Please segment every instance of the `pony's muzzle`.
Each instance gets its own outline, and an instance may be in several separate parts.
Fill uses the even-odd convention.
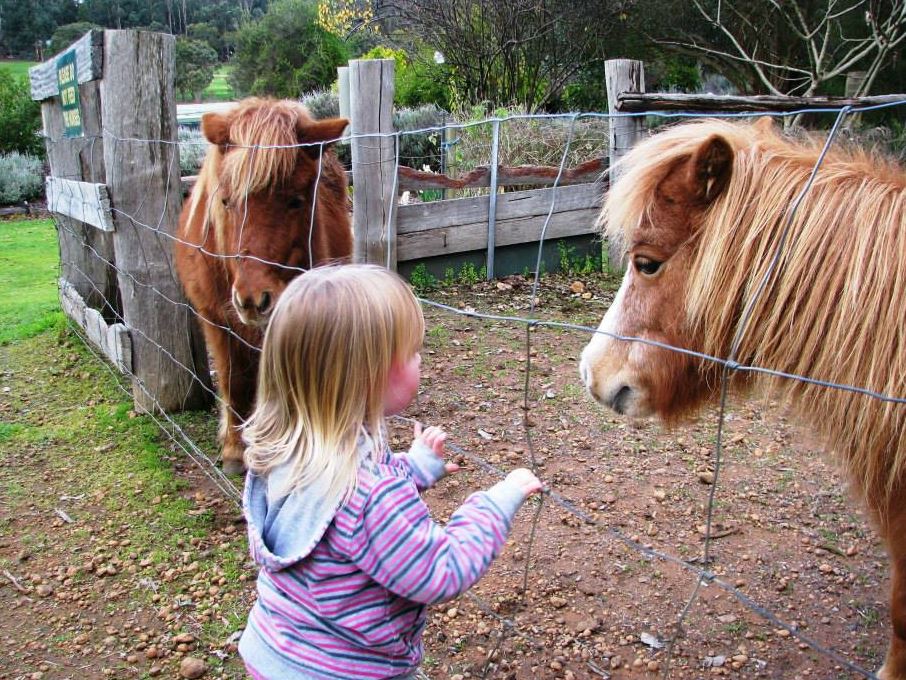
[[[232,303],[243,322],[252,325],[260,325],[266,322],[273,305],[275,297],[271,292],[266,290],[261,292],[257,295],[253,295],[242,296],[234,285],[232,292]]]

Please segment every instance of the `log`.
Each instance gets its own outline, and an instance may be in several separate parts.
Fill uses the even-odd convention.
[[[620,92],[617,97],[617,111],[630,113],[660,111],[677,111],[718,113],[739,112],[790,112],[804,110],[827,109],[838,109],[844,106],[865,107],[906,101],[906,94],[883,95],[855,98],[847,97],[796,97],[767,95],[741,96],[702,94],[675,94],[632,92]]]

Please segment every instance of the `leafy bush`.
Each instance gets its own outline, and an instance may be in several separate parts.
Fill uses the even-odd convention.
[[[229,80],[235,91],[241,95],[249,94],[296,98],[303,92],[326,86],[336,80],[336,68],[349,60],[348,48],[341,40],[318,25],[316,4],[311,0],[274,0],[260,19],[244,23],[235,34],[236,49],[232,62],[233,67]]]
[[[218,63],[217,52],[206,42],[180,36],[176,38],[175,51],[175,64],[176,68],[175,85],[177,92],[182,94],[184,98],[191,100],[199,100],[201,93],[212,81],[215,69]]]
[[[339,117],[340,113],[339,98],[337,93],[329,89],[318,89],[303,95],[300,100],[306,107],[315,119],[319,120]]]
[[[102,27],[94,23],[86,21],[81,21],[62,25],[56,28],[52,35],[48,51],[52,54],[57,54],[65,49],[92,29],[101,29]]]
[[[395,90],[394,103],[401,107],[419,107],[425,105],[433,105],[439,108],[448,108],[450,99],[448,68],[443,64],[438,64],[426,53],[412,60],[403,50],[377,46],[362,55],[361,59],[393,59],[395,63]]]
[[[0,155],[0,205],[6,205],[18,203],[35,198],[41,195],[44,189],[44,169],[42,160],[32,155],[13,152],[5,155]]]
[[[518,117],[525,113],[524,108],[498,108],[490,114],[501,119],[498,154],[499,164],[507,166],[534,165],[559,167],[568,141],[569,147],[564,167],[570,168],[583,162],[607,155],[609,147],[607,118],[598,117],[577,118],[574,124],[569,117],[545,118],[532,118]],[[492,123],[486,121],[468,125],[468,121],[483,121],[489,116],[483,105],[454,113],[454,119],[466,126],[456,131],[456,137],[447,154],[447,166],[451,175],[462,174],[490,163],[492,139]],[[473,193],[486,193],[486,190],[469,190]]]
[[[199,129],[185,126],[180,126],[178,131],[180,174],[184,176],[197,174],[206,155],[209,143]]]
[[[18,152],[44,157],[44,143],[37,133],[42,127],[40,103],[32,100],[27,79],[14,77],[6,69],[0,69],[0,153]]]

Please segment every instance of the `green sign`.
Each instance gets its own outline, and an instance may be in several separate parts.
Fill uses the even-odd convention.
[[[75,51],[71,50],[61,55],[56,64],[58,87],[62,110],[65,137],[78,137],[83,135],[77,74],[76,56]]]

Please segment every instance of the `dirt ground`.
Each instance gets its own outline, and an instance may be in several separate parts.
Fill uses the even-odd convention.
[[[432,678],[597,678],[658,677],[667,669],[671,678],[840,678],[859,677],[742,604],[729,587],[850,662],[872,672],[881,665],[888,635],[887,566],[883,549],[819,443],[788,421],[784,408],[764,399],[733,399],[726,421],[724,462],[716,493],[710,569],[721,582],[705,585],[683,620],[683,633],[668,655],[666,644],[695,587],[696,574],[669,561],[649,557],[636,544],[685,561],[701,556],[717,421],[716,410],[705,411],[697,422],[669,432],[654,422],[630,422],[603,411],[585,396],[577,378],[577,357],[589,336],[577,331],[536,327],[530,333],[529,398],[525,410],[526,326],[464,317],[427,307],[428,327],[419,400],[406,415],[447,428],[463,469],[425,495],[437,519],[444,520],[468,494],[497,481],[475,458],[503,470],[535,463],[541,478],[583,517],[548,498],[523,507],[506,550],[470,595],[434,609],[426,635],[425,671]],[[253,596],[254,570],[245,557],[245,536],[235,505],[220,494],[194,464],[172,449],[165,459],[180,481],[177,490],[156,495],[133,482],[92,471],[109,440],[87,410],[79,437],[1,438],[0,555],[0,679],[192,677],[187,658],[204,665],[203,677],[242,677],[234,640]],[[29,348],[0,347],[0,419],[10,427],[47,428],[64,412],[78,419],[85,395],[59,389],[62,379],[93,385],[112,380],[106,371],[91,365],[72,340],[53,339],[40,359],[29,358]],[[596,326],[611,299],[614,282],[599,276],[544,278],[535,318]],[[521,317],[529,312],[530,280],[514,277],[499,283],[435,290],[427,296],[456,308]],[[182,512],[204,517],[204,529],[161,536],[149,529],[169,496],[183,500]],[[408,447],[409,424],[395,423],[392,431],[398,448]],[[107,391],[92,409],[124,398]]]

